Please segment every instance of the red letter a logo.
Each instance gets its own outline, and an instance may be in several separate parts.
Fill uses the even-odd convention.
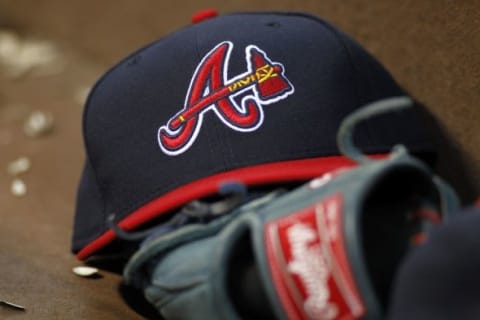
[[[294,87],[284,75],[284,67],[279,63],[273,63],[262,50],[255,46],[251,45],[246,48],[246,57],[248,68],[246,72],[231,79],[227,79],[228,64],[233,46],[232,42],[222,42],[208,53],[199,64],[193,76],[187,95],[184,108],[169,120],[166,125],[161,126],[158,131],[158,142],[163,152],[172,156],[180,154],[187,150],[194,143],[202,125],[204,113],[212,110],[224,124],[236,131],[245,132],[253,131],[260,127],[263,121],[263,105],[267,105],[283,99],[294,92]],[[234,98],[241,93],[244,95],[239,106]],[[251,90],[252,94],[245,96],[245,91]]]

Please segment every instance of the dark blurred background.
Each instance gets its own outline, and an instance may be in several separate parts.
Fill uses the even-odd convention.
[[[81,135],[81,115],[86,94],[96,79],[109,67],[128,53],[189,23],[191,15],[200,9],[215,8],[221,13],[256,10],[285,10],[304,11],[321,16],[352,36],[381,61],[403,87],[424,104],[449,141],[438,138],[441,154],[438,171],[458,188],[465,202],[471,201],[480,191],[480,53],[480,2],[474,0],[338,1],[333,0],[313,1],[274,0],[254,1],[156,1],[150,0],[128,1],[0,0],[0,299],[26,306],[27,312],[14,311],[0,306],[0,319],[142,319],[140,315],[127,305],[118,291],[120,276],[103,271],[100,279],[85,279],[74,276],[70,269],[78,263],[69,251],[76,186],[84,157]]]

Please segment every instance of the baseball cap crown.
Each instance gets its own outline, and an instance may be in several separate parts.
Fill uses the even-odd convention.
[[[405,94],[388,72],[352,39],[321,19],[301,13],[271,13],[266,12],[224,15],[188,26],[132,54],[115,66],[100,79],[92,91],[85,107],[83,132],[87,156],[78,191],[72,250],[83,260],[115,239],[115,235],[106,226],[106,217],[114,211],[121,228],[132,229],[192,200],[215,192],[219,182],[226,180],[239,180],[248,185],[267,184],[309,179],[350,162],[340,157],[335,138],[339,123],[347,114],[366,103],[385,97]],[[356,132],[356,141],[363,151],[372,154],[387,153],[394,144],[401,142],[414,151],[430,150],[429,138],[414,110],[381,117],[361,125]]]

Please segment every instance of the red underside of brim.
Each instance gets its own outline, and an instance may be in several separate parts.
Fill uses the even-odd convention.
[[[278,162],[259,165],[241,168],[221,173],[194,181],[177,188],[153,200],[134,211],[118,223],[119,227],[124,230],[132,230],[151,220],[184,204],[197,199],[216,193],[220,184],[229,181],[237,181],[249,186],[272,184],[283,182],[306,181],[322,175],[333,170],[344,167],[351,167],[357,164],[350,159],[340,156],[327,157],[288,161]],[[111,230],[109,230],[88,244],[77,253],[77,259],[84,260],[113,241],[116,237],[115,233]],[[371,158],[382,158],[386,155],[372,155]]]

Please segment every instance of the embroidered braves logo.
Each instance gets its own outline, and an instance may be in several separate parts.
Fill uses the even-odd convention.
[[[195,141],[202,125],[204,113],[212,110],[224,124],[236,131],[245,132],[253,131],[260,127],[263,121],[264,115],[262,107],[276,102],[285,98],[294,92],[294,87],[284,75],[284,68],[282,64],[270,60],[264,51],[253,45],[246,46],[247,71],[231,79],[227,79],[228,64],[233,46],[232,42],[226,41],[219,44],[204,57],[197,67],[190,84],[183,109],[171,118],[166,125],[161,126],[158,131],[158,142],[163,152],[172,156],[185,152]],[[242,93],[240,104],[234,98]],[[252,94],[245,94],[248,90],[250,90]]]

